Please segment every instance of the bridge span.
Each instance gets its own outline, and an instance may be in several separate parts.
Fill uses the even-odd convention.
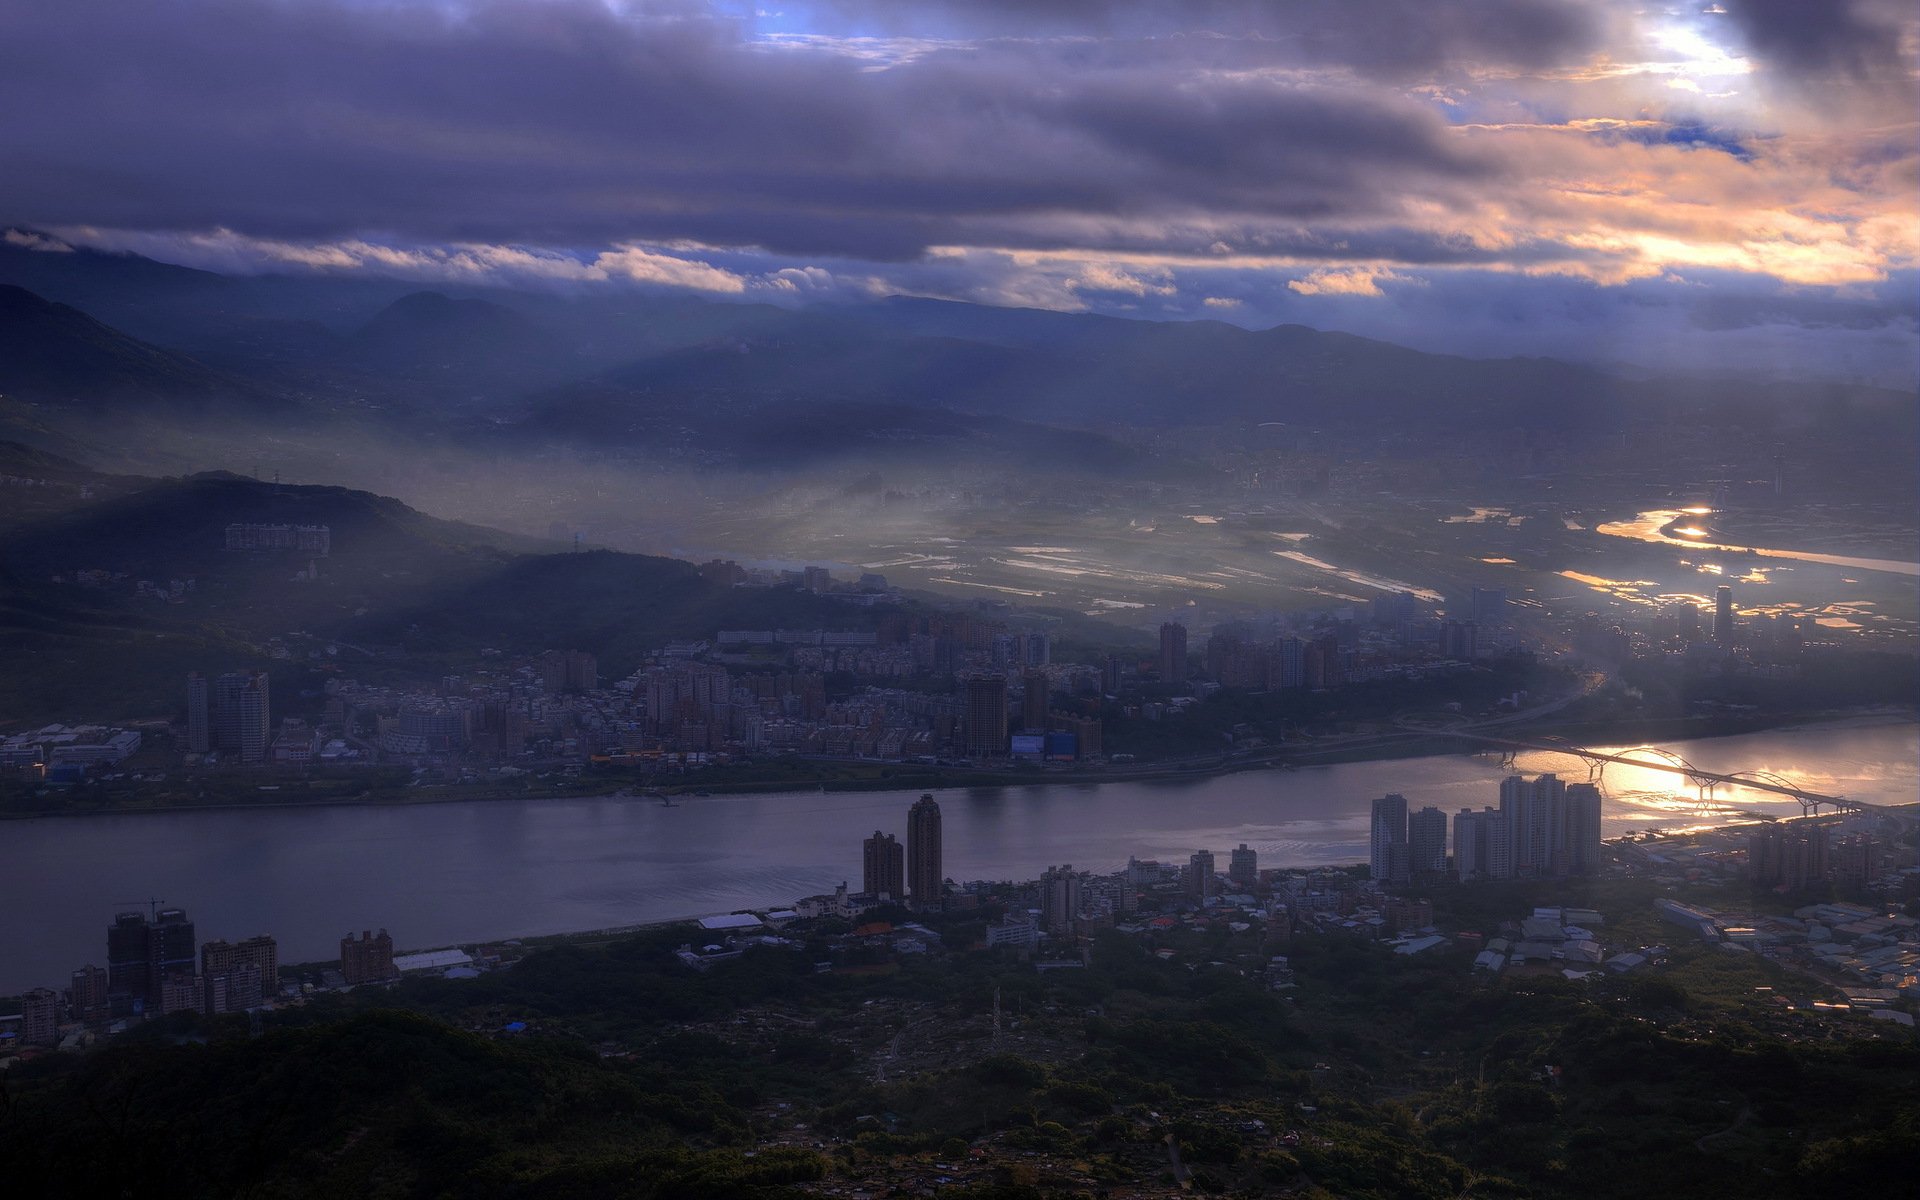
[[[1506,752],[1533,751],[1575,755],[1587,761],[1595,776],[1604,771],[1606,764],[1617,763],[1667,772],[1688,778],[1699,789],[1703,800],[1710,798],[1713,786],[1721,784],[1734,785],[1790,797],[1801,803],[1803,815],[1817,815],[1823,807],[1837,811],[1877,814],[1908,822],[1917,819],[1914,810],[1823,794],[1798,787],[1782,776],[1768,772],[1721,773],[1704,770],[1659,747],[1637,747],[1615,753],[1594,750],[1552,737],[1527,740],[1458,730],[1433,732],[1498,748]]]

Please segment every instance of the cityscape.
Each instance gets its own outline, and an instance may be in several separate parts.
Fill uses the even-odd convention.
[[[1920,1144],[1920,12],[1896,0],[1287,2],[727,0],[0,0],[0,548],[0,1193],[49,1200],[601,1200],[1163,1200],[1194,1195],[1302,1200],[1847,1200],[1909,1189]]]

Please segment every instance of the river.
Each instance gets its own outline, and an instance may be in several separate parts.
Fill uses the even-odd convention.
[[[88,962],[104,965],[105,931],[114,913],[149,895],[189,911],[201,941],[273,933],[285,962],[332,959],[343,932],[385,927],[407,948],[610,927],[789,902],[846,881],[859,888],[860,840],[878,828],[903,836],[912,793],[794,793],[689,799],[674,806],[615,798],[169,812],[0,822],[5,855],[0,884],[0,995],[35,986],[62,987],[71,971]],[[1133,857],[1181,861],[1199,847],[1224,853],[1243,841],[1259,851],[1261,866],[1349,863],[1365,859],[1369,800],[1391,790],[1450,812],[1497,803],[1498,760],[1460,756],[1355,763],[1296,770],[1265,770],[1190,780],[941,791],[947,875],[955,879],[1027,879],[1060,862],[1107,873]],[[1900,719],[1872,719],[1668,745],[1704,770],[1778,772],[1811,790],[1888,803],[1910,803],[1920,788],[1920,725]],[[1606,774],[1606,834],[1698,823],[1684,780],[1657,771],[1611,766]],[[1760,791],[1722,796],[1742,809],[1797,814],[1798,804]],[[1544,754],[1522,756],[1520,768],[1586,778],[1576,759]]]
[[[1706,541],[1707,531],[1698,529],[1693,531],[1696,536],[1674,537],[1666,533],[1666,527],[1685,515],[1705,515],[1710,511],[1703,508],[1642,511],[1633,521],[1604,523],[1596,527],[1596,533],[1691,549],[1748,553],[1767,558],[1788,559],[1853,569],[1914,577],[1920,575],[1920,563],[1903,561],[1753,547]]]

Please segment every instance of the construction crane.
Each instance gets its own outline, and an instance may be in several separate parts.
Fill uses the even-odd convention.
[[[114,902],[118,906],[148,906],[150,911],[149,922],[157,921],[157,911],[158,905],[166,901],[151,897],[146,899]]]

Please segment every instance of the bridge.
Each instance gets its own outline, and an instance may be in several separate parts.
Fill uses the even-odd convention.
[[[1532,741],[1462,731],[1433,731],[1438,735],[1455,737],[1500,749],[1507,757],[1526,750],[1579,756],[1589,764],[1589,779],[1598,782],[1608,764],[1616,763],[1667,772],[1688,778],[1698,790],[1703,804],[1711,801],[1715,785],[1733,785],[1790,797],[1801,803],[1803,815],[1817,815],[1823,807],[1840,812],[1870,813],[1905,821],[1915,820],[1915,813],[1909,809],[1849,799],[1810,791],[1775,773],[1764,771],[1725,773],[1707,771],[1662,748],[1649,746],[1636,747],[1616,752],[1598,751],[1547,735]]]

